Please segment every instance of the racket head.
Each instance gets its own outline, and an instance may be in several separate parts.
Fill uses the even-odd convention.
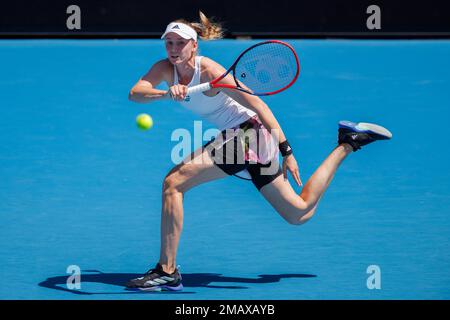
[[[294,84],[298,77],[300,72],[300,65],[298,57],[293,47],[287,43],[279,40],[268,40],[256,44],[248,48],[242,52],[224,76],[231,72],[236,84],[235,86],[227,84],[215,84],[214,87],[222,87],[236,89],[254,95],[263,96],[275,94],[285,90]]]

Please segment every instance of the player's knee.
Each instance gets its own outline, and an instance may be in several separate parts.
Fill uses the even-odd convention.
[[[285,219],[290,225],[299,226],[305,223],[309,220],[309,218],[305,219],[302,218],[304,217],[300,217],[296,216],[298,217],[294,217],[286,219]]]
[[[164,180],[163,185],[163,194],[169,195],[175,193],[183,193],[186,191],[183,186],[185,183],[189,174],[189,170],[190,170],[188,165],[182,165],[171,170]]]
[[[180,192],[179,190],[180,180],[177,174],[176,173],[172,173],[172,174],[166,176],[163,182],[163,194],[167,196],[167,195],[171,195],[171,194]]]
[[[300,225],[304,223],[300,221],[302,220],[300,218],[301,216],[297,213],[299,212],[288,212],[287,214],[285,213],[281,213],[281,215],[284,219],[285,221],[291,225]]]
[[[285,219],[289,224],[298,226],[304,224],[310,220],[314,214],[316,210],[315,206],[314,208],[308,210],[308,209],[303,210],[299,209],[294,213],[290,215],[285,217]]]
[[[297,216],[293,217],[287,218],[285,220],[291,225],[297,226],[301,225],[306,222],[304,221],[303,221]]]
[[[304,212],[299,216],[297,225],[301,225],[307,222],[312,219],[313,216],[316,211],[316,207],[315,207],[305,212]]]

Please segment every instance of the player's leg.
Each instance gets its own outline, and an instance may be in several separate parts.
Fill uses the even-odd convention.
[[[129,281],[126,285],[127,287],[146,291],[159,291],[164,290],[177,291],[182,289],[180,272],[176,268],[176,257],[178,246],[183,224],[183,198],[185,193],[190,189],[196,185],[228,176],[228,175],[213,163],[209,150],[201,148],[196,151],[186,160],[173,168],[166,176],[163,183],[162,194],[161,235],[160,260],[154,269],[149,270],[144,276]]]
[[[185,193],[190,189],[195,186],[205,182],[229,176],[214,164],[209,152],[205,149],[199,149],[194,154],[189,161],[180,164],[174,167],[167,175],[164,180],[162,194],[161,236],[160,263],[166,272],[171,272],[176,268],[176,263],[175,259],[183,222],[183,198]]]
[[[319,201],[328,187],[342,161],[352,152],[358,150],[363,146],[378,140],[384,140],[389,139],[393,136],[388,130],[378,125],[367,123],[355,123],[348,121],[340,121],[339,126],[338,145],[330,154],[309,179],[305,185],[300,195],[297,195],[290,184],[283,176],[279,176],[269,183],[260,188],[261,193],[285,220],[292,224],[302,224],[309,220],[315,212]]]
[[[300,195],[295,192],[288,180],[284,179],[283,175],[280,175],[275,179],[261,188],[260,192],[281,216],[290,223],[298,225],[306,222],[312,217],[317,207],[317,204],[332,180],[338,167],[346,157],[349,154],[353,151],[350,145],[346,144],[342,144],[335,148],[309,179],[305,185]]]

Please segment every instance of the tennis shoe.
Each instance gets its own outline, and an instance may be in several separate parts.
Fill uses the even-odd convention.
[[[182,278],[178,268],[171,274],[164,272],[162,266],[158,263],[154,269],[151,269],[141,277],[133,279],[126,283],[126,287],[130,289],[145,291],[180,291],[184,288],[181,282]]]
[[[387,140],[392,138],[391,132],[385,128],[379,125],[369,123],[359,122],[361,123],[356,123],[349,121],[339,121],[338,140],[338,144],[347,143],[353,147],[353,151],[358,151],[361,147],[378,140]]]

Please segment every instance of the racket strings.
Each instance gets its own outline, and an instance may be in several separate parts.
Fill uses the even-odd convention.
[[[235,68],[235,76],[237,81],[245,88],[249,89],[254,93],[270,93],[285,88],[296,78],[298,66],[296,57],[292,50],[287,46],[279,43],[266,43],[255,47],[245,53],[238,62]]]

